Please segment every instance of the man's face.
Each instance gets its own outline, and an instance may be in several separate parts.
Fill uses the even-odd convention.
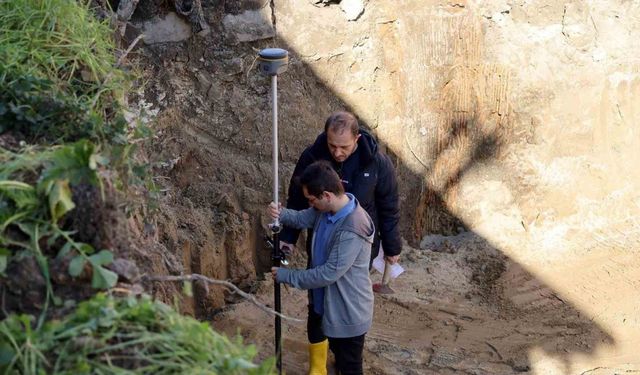
[[[327,131],[327,141],[329,150],[333,159],[337,162],[343,162],[355,151],[360,134],[354,136],[349,130],[345,129],[335,131],[330,128]]]
[[[329,212],[329,204],[327,194],[325,191],[319,198],[310,194],[305,186],[303,186],[303,193],[308,202],[310,206],[321,212]]]

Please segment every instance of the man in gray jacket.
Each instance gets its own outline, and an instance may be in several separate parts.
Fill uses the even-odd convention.
[[[300,177],[299,182],[311,208],[299,211],[284,209],[272,202],[269,206],[268,212],[272,219],[279,218],[283,224],[295,228],[302,229],[313,228],[311,268],[306,270],[272,267],[273,278],[278,282],[286,283],[300,289],[311,289],[315,313],[322,316],[322,330],[327,339],[317,344],[319,350],[325,350],[328,345],[335,356],[337,369],[341,375],[352,374],[363,374],[362,357],[365,335],[371,327],[373,318],[373,295],[369,272],[369,261],[375,230],[372,220],[353,195],[346,193],[339,177],[327,161],[319,161],[308,166]],[[326,369],[326,364],[310,364],[315,368],[321,367]]]

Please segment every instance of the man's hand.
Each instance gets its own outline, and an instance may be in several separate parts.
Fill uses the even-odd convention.
[[[271,270],[272,277],[274,281],[276,280],[277,276],[278,268],[280,267],[272,267]]]
[[[390,256],[385,255],[384,258],[384,259],[387,263],[392,265],[397,263],[399,260],[400,255]]]
[[[267,214],[270,218],[275,220],[279,218],[282,207],[281,203],[276,204],[275,202],[272,202],[268,205],[267,210]]]

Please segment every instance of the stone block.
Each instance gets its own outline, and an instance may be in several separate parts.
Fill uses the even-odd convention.
[[[163,18],[157,17],[143,23],[143,31],[145,35],[144,40],[145,44],[154,44],[172,42],[179,42],[187,39],[191,37],[192,32],[190,24],[178,16],[176,13],[170,12]]]
[[[247,42],[271,38],[275,37],[275,29],[272,22],[270,6],[257,10],[248,10],[237,15],[229,14],[224,17],[222,21],[226,38],[233,44],[237,44],[243,42]]]

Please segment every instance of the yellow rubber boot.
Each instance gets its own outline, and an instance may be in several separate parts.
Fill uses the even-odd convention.
[[[313,344],[309,344],[309,362],[310,366],[309,371],[309,375],[327,375],[327,365],[328,345],[328,341],[326,338],[324,341],[317,343]]]

